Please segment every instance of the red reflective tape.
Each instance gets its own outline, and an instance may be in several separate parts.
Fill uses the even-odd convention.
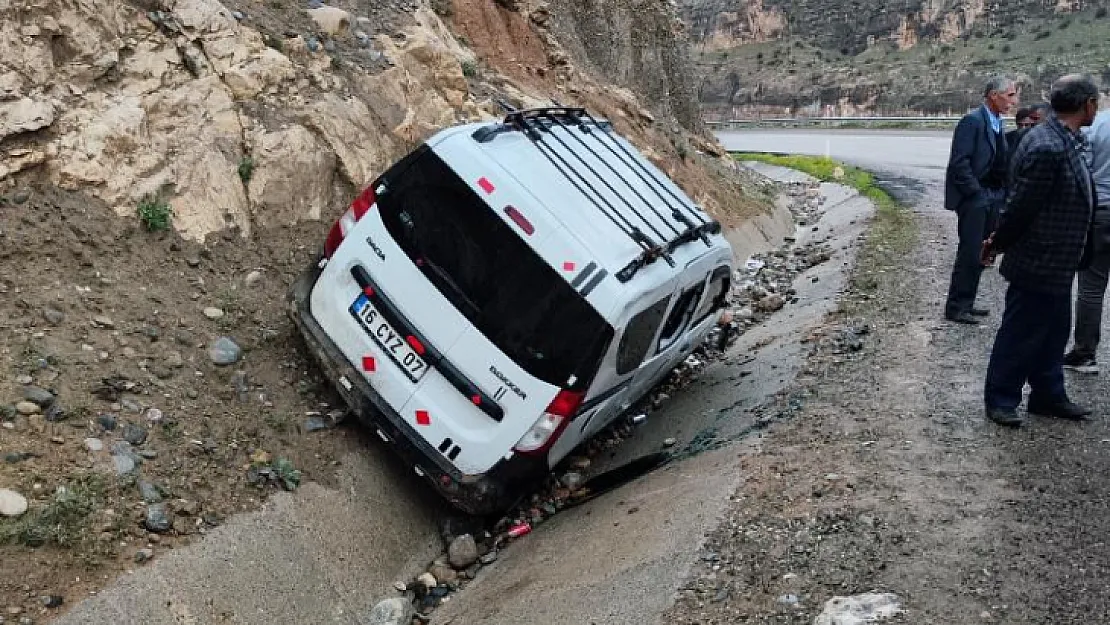
[[[374,296],[374,291],[372,287],[371,286],[368,286],[364,287],[363,292],[368,298]]]
[[[567,261],[563,263],[563,267],[564,271],[572,271],[575,269],[576,265],[573,261]]]
[[[481,397],[478,395],[474,395],[471,399],[472,402],[477,406],[481,404]]]
[[[485,177],[481,177],[477,183],[484,192],[488,194],[492,194],[495,189],[494,185]]]
[[[422,426],[430,425],[431,420],[428,411],[424,410],[417,410],[415,413],[415,417],[416,423]]]
[[[372,373],[376,371],[376,362],[374,357],[368,356],[364,356],[362,359],[362,367],[365,372]]]

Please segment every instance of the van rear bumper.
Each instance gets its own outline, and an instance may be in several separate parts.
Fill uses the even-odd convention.
[[[516,454],[509,459],[500,461],[486,473],[478,475],[464,475],[417,433],[370,385],[325,332],[313,316],[309,304],[311,291],[323,270],[319,258],[298,278],[290,292],[289,313],[305,341],[311,355],[318,363],[325,376],[360,420],[395,450],[405,462],[421,476],[442,496],[459,509],[470,514],[482,515],[505,511],[549,472],[545,457],[532,457]]]

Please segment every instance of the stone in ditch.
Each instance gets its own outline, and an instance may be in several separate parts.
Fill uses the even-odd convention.
[[[150,560],[154,557],[154,553],[152,549],[148,548],[144,548],[139,550],[135,553],[134,560],[137,563],[141,564],[146,562]]]
[[[412,621],[414,610],[411,602],[407,598],[395,597],[381,601],[372,608],[366,621],[367,625],[410,625]]]
[[[44,408],[49,406],[54,402],[55,398],[54,394],[47,390],[36,386],[24,386],[23,393],[25,399],[39,406]]]
[[[68,418],[68,414],[59,403],[55,402],[48,407],[45,412],[45,419],[50,422],[58,422],[63,421]]]
[[[225,366],[235,364],[240,360],[242,351],[240,347],[231,339],[227,337],[220,337],[210,345],[208,352],[210,357],[214,364],[221,366]]]
[[[135,471],[136,467],[136,463],[134,459],[127,455],[121,455],[117,454],[112,456],[113,464],[118,475],[127,475]]]
[[[40,604],[45,608],[51,609],[59,607],[64,604],[64,597],[57,595],[44,595],[40,597]]]
[[[156,503],[148,506],[144,523],[144,526],[149,530],[156,533],[167,533],[173,526],[173,518],[171,513],[164,503]]]
[[[87,450],[91,452],[99,452],[104,449],[104,445],[103,441],[97,438],[90,438],[92,437],[84,439],[84,445]]]
[[[458,580],[458,573],[450,567],[439,564],[434,564],[429,570],[430,574],[435,577],[438,582],[442,584],[452,584]]]
[[[162,500],[162,494],[160,489],[153,483],[147,480],[141,479],[137,481],[137,486],[141,496],[144,501],[150,504],[160,503]]]
[[[99,425],[106,431],[113,431],[117,426],[117,420],[115,416],[111,414],[106,413],[104,414],[100,414],[97,419]]]
[[[464,534],[454,539],[451,543],[448,550],[448,558],[452,567],[459,570],[466,568],[478,560],[478,551],[476,543],[472,535],[468,534]]]
[[[245,283],[247,287],[252,287],[258,283],[261,279],[262,275],[260,271],[255,270],[248,273],[245,279]]]
[[[421,585],[425,590],[429,590],[437,586],[437,581],[434,576],[429,573],[424,573],[419,576],[416,579],[417,584]]]
[[[498,556],[496,551],[490,551],[479,558],[480,563],[484,566],[490,565],[497,560]]]
[[[778,294],[771,294],[755,303],[755,308],[763,312],[774,312],[783,308],[785,304],[784,298]]]
[[[33,402],[24,400],[25,401],[20,401],[15,404],[15,408],[18,413],[25,415],[30,415],[37,414],[41,411],[39,405]]]
[[[165,360],[165,365],[172,369],[179,369],[184,367],[185,363],[184,359],[180,352],[175,351],[171,351],[167,353]]]
[[[115,327],[114,323],[112,319],[106,316],[101,315],[94,317],[94,321],[95,325],[108,329],[114,329]]]
[[[46,308],[43,312],[44,319],[50,324],[55,326],[59,325],[64,321],[65,317],[63,312],[54,308]]]
[[[568,489],[572,491],[576,490],[581,487],[585,480],[583,474],[575,471],[571,471],[566,473],[560,478],[560,482]]]
[[[220,319],[225,315],[224,311],[218,308],[214,307],[208,307],[203,310],[204,316],[212,320]]]
[[[143,427],[129,423],[125,423],[123,430],[123,438],[129,443],[134,446],[139,446],[146,442],[148,435],[148,431]]]
[[[670,437],[665,439],[664,438],[663,445],[665,447],[670,447],[674,446],[677,442],[677,438]]]
[[[899,598],[895,594],[885,593],[868,592],[859,595],[847,596],[835,596],[824,604],[823,610],[813,621],[814,625],[843,625],[861,623],[872,623],[890,618],[903,612]]]
[[[28,508],[28,502],[26,498],[20,494],[14,491],[6,489],[0,489],[0,516],[7,517],[18,517],[24,514]]]
[[[316,416],[307,417],[304,423],[304,430],[309,433],[327,429],[328,425],[326,421],[323,418]]]

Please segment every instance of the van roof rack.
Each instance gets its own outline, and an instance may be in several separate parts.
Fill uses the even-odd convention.
[[[673,252],[683,244],[699,240],[710,246],[709,236],[722,230],[718,222],[707,219],[700,211],[677,194],[654,172],[614,137],[612,123],[596,119],[583,108],[565,106],[553,101],[556,106],[518,110],[500,99],[497,103],[507,112],[503,122],[481,128],[471,135],[479,142],[489,142],[504,132],[521,131],[565,178],[606,217],[643,250],[615,275],[620,282],[629,282],[640,269],[661,258],[674,268]],[[601,151],[609,153],[649,190],[646,197],[614,164],[613,160],[602,157]],[[584,149],[613,174],[605,177],[571,145]],[[624,209],[618,207],[599,191],[599,187],[606,188]],[[666,235],[646,214],[649,210],[669,231]],[[556,144],[572,158],[567,158],[555,149]],[[570,140],[565,140],[555,129],[561,129]],[[632,193],[618,191],[619,186]]]

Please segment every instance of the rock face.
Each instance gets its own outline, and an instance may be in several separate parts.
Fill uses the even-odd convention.
[[[821,0],[681,0],[679,13],[689,26],[697,66],[698,96],[709,113],[835,114],[848,116],[858,112],[907,113],[960,113],[979,102],[981,82],[994,71],[1015,74],[1035,100],[1054,78],[1079,68],[1097,72],[1106,68],[1100,34],[1106,3],[1046,2],[1027,0],[991,4],[981,0],[950,2],[907,0],[893,9],[889,3],[873,0],[844,3]]]
[[[314,3],[278,7],[257,16],[239,13],[217,0],[166,0],[156,3],[132,3],[121,0],[0,0],[0,181],[0,186],[24,172],[35,171],[39,180],[95,196],[130,218],[140,204],[157,198],[170,204],[174,228],[195,240],[233,227],[244,237],[256,230],[306,220],[334,220],[354,195],[387,166],[438,129],[458,122],[492,119],[501,114],[496,97],[521,106],[547,103],[551,98],[584,104],[613,121],[682,183],[705,196],[695,198],[712,208],[753,206],[738,189],[687,161],[691,147],[720,157],[720,147],[702,135],[684,28],[671,4],[658,0],[641,3],[618,0],[487,2],[456,0],[446,19],[429,8],[404,3],[388,5],[389,15],[364,15]]]
[[[121,0],[97,0],[81,3],[47,0],[32,12],[5,8],[0,33],[0,141],[17,140],[34,147],[0,151],[0,179],[37,165],[60,187],[90,192],[129,216],[144,197],[158,193],[172,205],[174,226],[195,239],[232,225],[248,235],[254,225],[333,217],[336,186],[347,193],[362,185],[433,127],[455,122],[470,92],[458,58],[448,51],[459,46],[441,24],[437,34],[415,22],[406,25],[405,37],[385,51],[373,51],[380,62],[352,63],[340,70],[319,43],[263,33],[235,19],[229,9],[216,0],[171,0],[157,11],[143,12]],[[354,17],[339,9],[324,7],[308,11],[320,30],[337,39],[348,37]],[[389,77],[379,78],[400,89],[373,89],[383,52],[390,55]],[[481,115],[472,101],[461,117]],[[427,10],[424,22],[440,20]]]

